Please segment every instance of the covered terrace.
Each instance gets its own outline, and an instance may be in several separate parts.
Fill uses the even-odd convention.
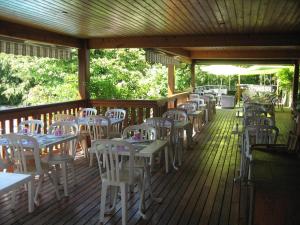
[[[269,0],[247,1],[208,1],[200,0],[178,1],[89,1],[22,1],[12,0],[0,2],[0,33],[1,37],[33,42],[44,45],[78,48],[78,76],[80,100],[46,105],[4,110],[0,111],[0,124],[1,132],[13,132],[14,127],[24,118],[38,118],[44,121],[46,131],[56,112],[75,114],[80,108],[94,107],[101,111],[115,107],[127,109],[125,125],[140,123],[150,115],[161,116],[167,109],[185,101],[189,92],[177,93],[174,89],[174,64],[168,64],[168,72],[169,98],[157,100],[134,100],[90,99],[86,84],[89,82],[89,50],[105,48],[141,48],[154,49],[171,57],[177,56],[182,60],[191,63],[191,88],[195,88],[195,65],[215,63],[294,64],[293,95],[293,108],[295,109],[299,86],[300,30],[300,2],[292,0],[282,1]],[[239,155],[237,149],[237,138],[231,136],[231,129],[235,122],[234,111],[218,111],[216,119],[209,124],[198,137],[199,141],[190,154],[186,155],[184,164],[181,170],[165,177],[158,172],[154,177],[155,190],[165,196],[165,201],[159,206],[147,202],[149,220],[140,220],[136,213],[135,197],[131,198],[130,224],[247,224],[247,216],[242,215],[243,200],[240,196],[242,187],[234,185],[233,181],[239,162]],[[82,165],[86,162],[78,160],[77,165],[80,170],[82,182],[92,182],[89,188],[81,186],[73,192],[74,196],[48,205],[49,201],[44,202],[32,215],[19,208],[19,214],[8,211],[6,199],[1,199],[0,224],[38,224],[40,220],[42,224],[96,224],[98,220],[100,193],[99,182],[91,181],[91,176],[99,177],[95,168],[88,168]],[[107,224],[119,224],[121,215],[119,211],[111,217],[107,217]],[[296,132],[300,135],[300,127],[297,120]],[[282,129],[285,138],[290,128]],[[90,202],[83,202],[84,196],[89,196]],[[169,183],[174,184],[174,188],[170,188]],[[295,119],[298,113],[293,110]],[[60,212],[60,207],[67,210]],[[193,163],[189,164],[190,159]]]

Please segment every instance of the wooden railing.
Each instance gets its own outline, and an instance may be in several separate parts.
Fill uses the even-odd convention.
[[[5,133],[16,132],[18,126],[21,121],[33,118],[36,119],[41,119],[44,123],[44,132],[46,132],[49,126],[53,121],[54,114],[60,113],[76,115],[81,108],[88,107],[92,107],[97,109],[99,114],[104,114],[107,109],[112,108],[122,108],[126,110],[127,114],[124,122],[124,126],[141,123],[148,117],[157,116],[161,116],[169,108],[175,107],[179,104],[187,99],[188,92],[184,92],[168,98],[164,98],[156,100],[115,100],[99,99],[84,101],[86,100],[81,100],[51,104],[36,106],[17,108],[9,109],[0,111],[0,134]]]
[[[71,114],[76,115],[79,109],[86,106],[86,100],[79,100],[75,101],[66,102],[51,104],[36,106],[17,108],[9,109],[0,111],[0,133],[7,133],[16,132],[19,123],[23,120],[31,119],[31,118],[43,120],[44,124],[44,131],[45,133],[49,126],[53,121],[53,115],[58,113]]]

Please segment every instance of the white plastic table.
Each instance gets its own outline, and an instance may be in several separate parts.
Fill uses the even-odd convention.
[[[33,179],[34,179],[32,175],[26,174],[8,173],[0,172],[0,195],[4,194],[8,192],[13,191],[17,188],[21,186],[21,185],[28,184],[28,211],[33,213],[34,209],[34,190]],[[12,208],[14,208],[15,204],[15,194],[12,194]]]

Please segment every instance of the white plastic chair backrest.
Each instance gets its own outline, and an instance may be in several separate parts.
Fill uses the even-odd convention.
[[[6,156],[7,160],[13,164],[14,168],[14,172],[27,173],[31,173],[42,174],[42,170],[40,156],[39,145],[36,139],[33,137],[27,135],[23,135],[12,133],[10,134],[4,134],[0,136],[0,139],[5,142],[8,150],[6,152]],[[25,154],[25,150],[29,152],[29,150],[33,152],[34,160],[34,165],[32,165],[32,162],[28,161],[26,158]]]
[[[112,183],[120,183],[120,175],[122,169],[120,165],[121,161],[121,156],[123,151],[128,151],[129,158],[128,159],[129,164],[127,168],[129,171],[128,183],[133,185],[134,165],[135,148],[129,143],[125,141],[121,140],[104,140],[97,140],[92,143],[92,148],[96,154],[97,159],[99,167],[100,175],[102,179],[106,179]],[[102,160],[101,158],[102,155]]]
[[[189,98],[190,100],[195,99],[197,99],[201,96],[199,94],[193,93],[194,94],[189,94]]]
[[[271,118],[263,116],[249,116],[245,115],[244,118],[244,126],[255,125],[260,125],[275,126],[275,122],[273,118]]]
[[[128,139],[132,138],[138,140],[156,140],[157,136],[156,135],[156,129],[146,124],[141,124],[137,125],[132,125],[127,127],[123,130],[122,137],[124,139]]]
[[[76,116],[67,114],[55,114],[54,117],[54,122],[61,121],[66,121],[75,122],[77,118]]]
[[[198,107],[197,103],[190,102],[188,103],[183,103],[177,106],[177,108],[186,110],[186,112],[195,112],[197,109],[197,105]]]
[[[18,127],[18,131],[19,133],[28,134],[36,134],[41,133],[42,130],[44,126],[44,124],[42,120],[32,119],[33,120],[29,120],[21,121]]]
[[[209,103],[210,99],[210,97],[206,95],[202,95],[201,97],[200,95],[200,99],[203,99],[206,104]]]
[[[174,123],[173,119],[167,118],[157,117],[153,117],[151,118],[147,118],[145,124],[146,124],[155,128],[156,130],[156,138],[162,140],[169,140],[169,138],[173,136],[174,128]]]
[[[126,110],[122,109],[110,109],[106,111],[105,116],[110,118],[125,119],[126,114]]]
[[[69,134],[77,135],[78,131],[78,126],[75,122],[69,121],[59,121],[52,123],[49,128],[48,133],[49,134],[59,135],[60,134],[64,135]]]
[[[48,131],[48,134],[57,135],[55,136],[66,135],[77,135],[79,130],[78,127],[78,126],[75,122],[65,121],[58,121],[51,124]],[[68,145],[68,143],[64,145],[61,146],[61,154],[70,154],[74,157],[75,157],[76,151],[76,140],[72,140],[74,141],[71,141],[71,146]]]
[[[246,149],[245,150],[246,156],[251,158],[251,154],[250,149],[251,149],[251,145],[256,144],[276,144],[277,139],[279,131],[277,127],[273,126],[272,126],[250,125],[252,126],[246,126],[245,131],[245,145]]]
[[[174,120],[175,121],[187,121],[188,119],[187,113],[181,110],[174,109],[170,109],[172,110],[169,110],[164,113],[163,113],[162,117],[165,118],[169,118]]]
[[[109,136],[109,128],[111,124],[110,120],[108,117],[96,115],[92,115],[94,116],[89,116],[88,121],[88,130],[91,140],[97,140],[110,137]]]
[[[81,117],[85,117],[93,115],[97,115],[97,110],[93,108],[82,108],[79,112],[79,116]]]

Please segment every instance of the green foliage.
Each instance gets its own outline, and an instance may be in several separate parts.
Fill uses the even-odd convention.
[[[1,94],[0,95],[0,105],[32,105],[50,103],[69,100],[78,99],[78,78],[77,71],[78,65],[76,56],[70,61],[45,58],[41,58],[25,56],[18,56],[0,53],[0,78],[1,82],[0,87]]]
[[[158,98],[166,95],[167,85],[167,77],[166,69],[160,65],[154,65],[152,66],[145,62],[145,54],[143,49],[112,49],[110,50],[91,50],[90,57],[90,75],[89,92],[91,98],[99,98],[106,99],[104,98],[127,99],[145,99]]]
[[[280,88],[287,91],[291,90],[292,87],[293,77],[294,72],[292,67],[288,68],[284,68],[279,71],[276,75],[277,75],[279,80]]]
[[[0,54],[0,105],[33,105],[58,102],[78,99],[78,72],[77,51],[75,48],[72,52],[72,59],[68,61],[64,60]],[[145,61],[145,53],[143,49],[108,49],[103,50],[90,50],[90,80],[88,84],[88,89],[91,98],[114,99],[153,99],[167,96],[167,68],[159,64],[151,65]],[[184,90],[190,86],[190,65],[182,63],[176,69],[176,89],[180,91]]]
[[[191,85],[191,75],[190,64],[182,63],[180,63],[180,64],[176,66],[176,73],[175,77],[176,77],[175,85],[175,89],[178,91],[183,91],[190,87]]]

